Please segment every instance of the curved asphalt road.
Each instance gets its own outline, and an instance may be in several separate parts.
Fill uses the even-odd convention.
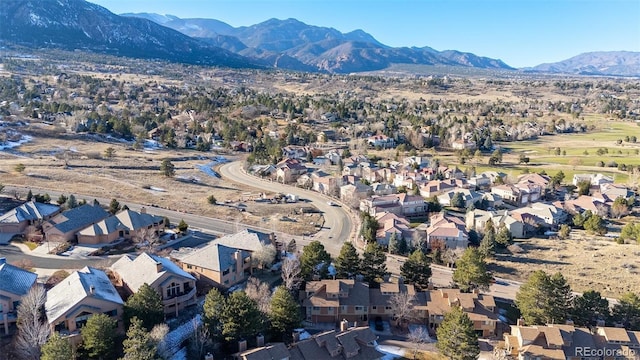
[[[344,241],[349,240],[354,229],[354,225],[352,219],[347,211],[340,206],[332,206],[326,203],[332,199],[316,192],[262,179],[246,174],[242,168],[243,162],[239,161],[235,161],[222,165],[219,169],[221,176],[229,181],[266,191],[296,195],[302,198],[310,200],[316,208],[323,212],[325,220],[323,228],[312,237],[322,242],[329,253],[337,255]]]

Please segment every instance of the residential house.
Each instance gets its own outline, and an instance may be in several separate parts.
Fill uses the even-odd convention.
[[[353,184],[347,184],[340,187],[340,200],[345,203],[355,207],[359,206],[360,202],[370,196],[372,192],[372,187],[363,183],[358,181]]]
[[[585,181],[589,181],[592,187],[593,186],[599,187],[603,184],[608,183],[612,183],[614,182],[612,177],[604,175],[600,173],[595,174],[574,174],[572,181],[573,185],[577,186],[579,182]]]
[[[458,248],[465,249],[468,247],[468,234],[466,230],[464,221],[454,216],[447,215],[446,213],[442,212],[432,216],[430,219],[430,224],[426,231],[428,248],[435,249],[442,249],[449,248],[454,249]]]
[[[558,228],[560,225],[565,223],[567,218],[567,213],[563,209],[556,206],[552,204],[543,203],[537,202],[539,203],[533,203],[526,207],[517,209],[511,211],[511,213],[518,213],[522,214],[525,213],[533,215],[543,220],[544,224],[554,229]]]
[[[62,334],[76,335],[86,323],[89,317],[95,314],[104,314],[118,320],[118,328],[120,332],[124,329],[121,319],[123,312],[123,301],[105,272],[91,267],[84,267],[83,269],[75,271],[47,292],[47,298],[45,304],[45,313],[52,331],[57,331]]]
[[[394,148],[395,146],[395,140],[385,135],[375,135],[367,138],[367,144],[372,147],[378,147],[386,149],[387,148]]]
[[[549,187],[551,180],[549,176],[536,173],[531,173],[527,174],[524,174],[520,176],[519,175],[518,182],[530,182],[535,184],[539,186],[543,189],[545,189]]]
[[[313,335],[311,338],[296,342],[290,347],[289,351],[291,355],[288,359],[303,360],[347,360],[351,359],[356,360],[378,360],[383,359],[385,355],[376,349],[376,343],[377,337],[368,326],[349,328],[343,324],[341,331],[331,330]]]
[[[251,258],[251,254],[244,250],[227,246],[217,243],[212,243],[202,248],[196,249],[186,254],[173,255],[178,261],[182,269],[195,276],[196,279],[207,282],[215,286],[227,288],[245,280],[250,276],[252,269]]]
[[[146,241],[145,237],[155,234],[157,237],[164,228],[164,217],[153,215],[146,213],[146,209],[143,208],[140,212],[129,210],[123,210],[116,214],[89,226],[81,230],[77,233],[77,239],[79,244],[107,244],[120,239],[138,239],[141,241]]]
[[[376,234],[376,240],[380,245],[387,246],[389,245],[389,241],[392,235],[395,234],[398,241],[401,237],[409,242],[412,237],[413,231],[408,220],[405,218],[392,213],[378,213],[375,217],[379,227],[378,228]]]
[[[498,317],[496,313],[496,304],[494,298],[490,295],[480,294],[476,292],[468,293],[463,293],[458,289],[438,289],[425,292],[426,303],[427,321],[428,327],[430,332],[434,333],[443,320],[445,314],[449,312],[453,306],[459,306],[469,317],[473,323],[474,329],[479,336],[488,337],[495,337],[497,334]]]
[[[370,198],[362,200],[359,207],[360,211],[366,212],[373,216],[374,216],[378,213],[385,212],[390,212],[398,215],[402,215],[402,207],[399,200],[398,196],[394,194],[395,195],[377,196],[373,196]]]
[[[457,188],[455,181],[452,179],[448,179],[446,180],[432,180],[422,185],[419,189],[420,195],[426,198],[431,198],[429,197],[440,195],[447,191]]]
[[[379,182],[371,184],[371,189],[373,194],[381,196],[386,195],[396,194],[397,192],[397,188],[391,184],[385,183],[380,183]]]
[[[61,242],[75,240],[77,232],[108,217],[110,214],[103,209],[99,205],[85,204],[63,212],[53,217],[43,224],[43,231],[48,241],[56,241]]]
[[[575,199],[566,200],[564,203],[564,208],[568,213],[573,214],[582,213],[586,211],[592,211],[590,212],[605,217],[609,215],[610,205],[605,202],[604,199],[586,195],[582,195]]]
[[[424,216],[426,215],[428,210],[428,206],[424,199],[418,195],[410,195],[406,193],[401,193],[394,196],[398,197],[401,208],[402,215],[407,217]]]
[[[506,210],[496,211],[488,211],[477,209],[465,213],[465,223],[467,228],[482,233],[485,228],[487,223],[491,220],[495,228],[498,228],[504,225],[514,238],[526,238],[525,224],[509,214]]]
[[[600,194],[607,200],[612,202],[619,197],[626,199],[628,199],[634,196],[634,192],[627,188],[626,186],[609,183],[605,183],[600,185]]]
[[[467,149],[472,150],[476,149],[476,142],[471,140],[454,140],[451,145],[453,150],[462,150]]]
[[[468,179],[468,183],[475,188],[480,189],[489,189],[493,183],[492,179],[486,174],[482,173],[477,175],[473,176]]]
[[[239,353],[233,355],[234,359],[241,360],[287,360],[291,359],[291,354],[287,346],[283,343],[272,343],[264,346],[260,346],[254,349],[246,350],[241,349]]]
[[[341,151],[335,150],[331,150],[324,155],[329,160],[331,164],[336,165],[342,160]],[[343,169],[339,169],[340,171]]]
[[[161,257],[144,252],[138,256],[128,255],[124,255],[110,267],[114,274],[119,284],[124,287],[131,293],[136,293],[140,288],[145,283],[152,287],[160,295],[162,299],[165,314],[174,314],[177,316],[181,310],[188,306],[196,304],[196,279],[177,265],[167,258]]]
[[[371,288],[369,291],[369,318],[374,319],[378,317],[386,321],[395,319],[395,315],[391,300],[393,296],[402,293],[407,293],[412,299],[411,303],[414,305],[414,313],[411,315],[416,319],[418,323],[423,322],[419,319],[425,319],[426,313],[423,306],[425,303],[424,293],[417,292],[413,285],[401,283],[384,282],[379,284],[379,288]]]
[[[611,359],[636,359],[640,351],[640,332],[634,331],[628,331],[623,328],[607,327],[596,327],[594,332],[587,328],[576,327],[572,325],[554,324],[531,326],[524,326],[519,324],[511,327],[511,332],[503,334],[507,354],[520,360],[537,359],[582,360]]]
[[[12,209],[0,216],[0,233],[19,234],[23,232],[28,226],[33,225],[41,221],[45,221],[49,219],[60,212],[60,207],[55,205],[30,201]]]
[[[413,168],[418,169],[425,168],[430,166],[430,161],[428,157],[420,156],[411,156],[404,158],[403,163]]]
[[[276,164],[276,178],[278,182],[286,183],[290,183],[295,181],[301,175],[307,173],[307,168],[298,160],[288,158]]]
[[[482,193],[482,201],[484,205],[490,208],[495,208],[502,207],[504,204],[502,197],[497,194],[496,194],[489,192],[486,192]]]
[[[325,130],[320,130],[318,133],[317,137],[317,141],[322,142],[327,142],[330,140],[335,141],[336,139],[336,131],[332,129],[329,129]]]
[[[288,159],[292,159],[305,160],[307,156],[309,150],[307,147],[301,146],[290,145],[283,148],[282,149],[282,154],[283,158]]]
[[[541,196],[542,188],[534,183],[526,182],[527,183],[507,184],[499,185],[491,187],[491,193],[499,195],[503,200],[506,203],[516,206],[522,206],[539,200]]]
[[[300,291],[300,296],[305,320],[315,323],[336,323],[342,320],[357,322],[368,321],[369,311],[369,287],[366,283],[358,282],[352,279],[342,279],[338,280],[328,280],[312,281],[306,282],[305,289]]]
[[[319,166],[326,166],[331,165],[331,163],[330,159],[326,157],[321,155],[321,156],[314,157],[312,161],[314,165]]]
[[[224,245],[228,247],[243,250],[252,253],[259,251],[265,246],[274,245],[277,250],[281,250],[282,245],[277,242],[274,233],[270,234],[250,229],[246,229],[236,233],[223,236],[214,240],[213,243]]]
[[[311,173],[310,178],[312,182],[312,190],[327,195],[336,195],[339,191],[339,186],[338,181],[341,180],[337,178],[321,171],[318,171]]]
[[[27,294],[30,289],[36,284],[37,274],[20,268],[7,263],[5,257],[0,257],[0,324],[3,326],[5,335],[9,333],[9,327],[11,323],[15,323],[17,319],[17,308],[22,297]]]
[[[478,202],[482,201],[482,194],[473,190],[459,188],[455,188],[437,196],[438,202],[443,206],[453,206],[452,201],[455,194],[460,194],[463,198],[464,203],[464,207],[466,208]]]

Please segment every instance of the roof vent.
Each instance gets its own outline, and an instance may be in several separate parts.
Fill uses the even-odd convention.
[[[90,285],[89,290],[90,294],[94,295],[93,294],[95,293],[95,287],[94,285]]]

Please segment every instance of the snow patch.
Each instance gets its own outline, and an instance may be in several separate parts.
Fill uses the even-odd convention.
[[[32,141],[32,137],[27,135],[22,135],[20,140],[16,141],[7,141],[3,143],[0,143],[0,151],[17,147],[27,142],[28,142]]]
[[[382,358],[384,360],[391,360],[395,359],[402,358],[405,356],[405,351],[401,348],[396,346],[382,345],[376,345],[376,350],[377,350],[385,354]]]
[[[177,328],[167,334],[158,346],[163,348],[163,353],[170,355],[170,358],[176,360],[186,360],[186,349],[181,346],[184,341],[192,335],[198,326],[202,325],[202,321],[200,315],[196,315],[193,319],[181,325]]]
[[[162,192],[166,192],[166,190],[162,188],[151,186],[149,189],[153,191]]]
[[[151,150],[162,149],[163,147],[159,142],[154,140],[147,139],[144,141],[143,148],[146,150]]]

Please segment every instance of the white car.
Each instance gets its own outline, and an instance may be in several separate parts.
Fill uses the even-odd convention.
[[[332,201],[328,201],[327,204],[330,206],[338,206],[337,204]]]

